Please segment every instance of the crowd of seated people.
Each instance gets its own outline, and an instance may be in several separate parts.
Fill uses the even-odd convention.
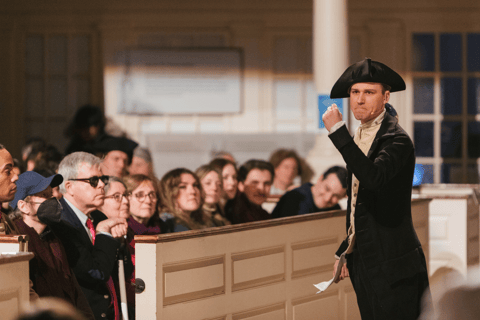
[[[36,257],[30,261],[31,299],[50,297],[60,298],[74,306],[86,319],[121,319],[120,294],[121,283],[125,283],[129,318],[135,319],[135,235],[147,235],[203,229],[322,211],[339,209],[338,201],[346,195],[346,169],[341,167],[333,167],[326,171],[314,185],[308,182],[300,186],[295,183],[301,175],[304,161],[292,150],[281,149],[273,153],[270,161],[255,159],[247,161],[238,167],[231,153],[221,152],[210,163],[201,165],[194,171],[184,168],[174,168],[158,179],[154,174],[152,157],[149,151],[124,136],[116,137],[104,132],[105,120],[93,106],[87,106],[78,111],[70,129],[72,140],[64,157],[55,147],[40,139],[31,139],[22,150],[22,160],[15,161],[6,148],[0,145],[0,198],[1,210],[0,233],[13,234],[28,234],[30,238],[29,249]],[[273,192],[280,198],[272,214],[262,207]],[[124,264],[124,274],[118,274],[118,263]]]

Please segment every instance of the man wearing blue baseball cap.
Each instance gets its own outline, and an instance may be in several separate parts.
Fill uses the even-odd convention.
[[[69,302],[85,315],[86,319],[94,319],[93,313],[85,296],[80,287],[72,270],[69,265],[63,245],[50,229],[38,219],[37,212],[44,210],[57,211],[59,216],[62,208],[57,199],[53,197],[52,188],[59,186],[63,180],[62,175],[58,174],[48,177],[44,177],[34,171],[27,171],[19,176],[17,183],[17,191],[14,199],[10,204],[17,215],[21,215],[22,219],[17,219],[13,221],[21,234],[29,235],[29,243],[28,250],[36,255],[30,262],[30,279],[33,283],[33,288],[40,297],[57,297]]]

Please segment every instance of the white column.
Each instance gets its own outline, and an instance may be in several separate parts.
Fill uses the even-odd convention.
[[[348,33],[347,4],[347,0],[313,0],[313,6],[314,10],[313,15],[313,50],[314,76],[316,88],[319,95],[329,95],[331,89],[335,82],[348,66]]]
[[[348,66],[348,39],[347,0],[313,0],[313,55],[314,77],[317,94],[319,98],[320,133],[317,137],[315,146],[310,152],[307,158],[308,162],[313,166],[318,176],[323,173],[326,169],[333,165],[345,165],[343,159],[330,140],[321,120],[321,116],[326,109],[333,101],[328,99],[331,89],[336,81]],[[338,106],[343,101],[343,111],[345,121],[348,99],[341,99],[335,102]],[[322,100],[324,98],[328,100]]]

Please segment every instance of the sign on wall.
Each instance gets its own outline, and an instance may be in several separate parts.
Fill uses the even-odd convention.
[[[123,98],[119,101],[118,112],[125,114],[149,115],[170,114],[214,114],[237,113],[241,112],[242,100],[243,72],[242,53],[240,49],[212,49],[133,49],[124,52],[125,71],[120,90]]]

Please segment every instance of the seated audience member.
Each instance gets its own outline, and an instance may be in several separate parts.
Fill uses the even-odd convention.
[[[272,218],[276,218],[332,210],[341,210],[340,206],[338,205],[338,201],[346,196],[347,180],[347,170],[339,166],[335,166],[330,168],[320,177],[315,185],[311,183],[306,183],[299,187],[284,194],[276,206],[272,213]]]
[[[129,227],[133,230],[136,235],[149,234],[158,234],[162,232],[163,223],[159,218],[157,202],[158,202],[158,192],[157,185],[150,177],[139,174],[137,175],[130,175],[125,177],[124,180],[126,187],[126,192],[129,199],[130,207],[130,217],[128,221]]]
[[[224,216],[223,211],[220,206],[220,201],[223,193],[222,182],[222,177],[220,172],[215,169],[212,165],[203,165],[196,170],[196,174],[200,180],[205,197],[203,206],[203,210],[205,215],[213,224],[213,226],[223,226],[231,224]]]
[[[211,161],[210,164],[212,166],[222,173],[223,190],[222,201],[220,203],[223,209],[228,200],[234,199],[238,189],[238,174],[237,169],[235,163],[229,160],[221,158],[218,158]]]
[[[128,169],[130,175],[142,174],[149,177],[153,178],[155,177],[153,167],[152,157],[150,151],[146,148],[138,146],[134,149],[133,156],[131,163]]]
[[[126,242],[133,265],[135,267],[135,245],[134,236],[145,234],[156,234],[160,233],[160,226],[148,227],[135,219],[130,214],[130,203],[132,203],[134,212],[146,211],[147,208],[148,214],[139,213],[140,216],[152,216],[156,209],[156,197],[149,196],[152,188],[147,188],[145,197],[143,202],[139,202],[136,197],[131,197],[131,193],[142,195],[145,190],[145,185],[148,185],[148,181],[145,176],[130,176],[124,177],[125,181],[116,177],[110,177],[109,183],[105,188],[105,197],[104,204],[100,210],[106,214],[110,218],[118,217],[127,219],[129,225]],[[135,311],[135,270],[126,281],[126,289],[129,314],[129,318],[134,319]],[[155,219],[147,219],[147,226],[150,221]],[[159,221],[158,217],[155,221]]]
[[[207,227],[206,220],[202,209],[203,201],[201,184],[197,176],[191,170],[184,168],[177,168],[166,173],[162,178],[160,182],[160,197],[162,208],[161,219],[165,221],[174,221],[174,232],[187,231],[187,230],[202,229]]]
[[[19,234],[18,230],[15,224],[13,224],[8,215],[11,211],[9,207],[6,208],[2,205],[7,204],[14,199],[17,188],[16,185],[16,181],[18,180],[18,176],[14,169],[14,162],[12,157],[10,153],[6,150],[4,146],[0,144],[0,216],[0,234]]]
[[[294,150],[278,149],[271,154],[269,162],[273,165],[275,172],[275,177],[270,192],[271,195],[282,195],[293,187],[293,182],[296,177],[302,174],[301,160],[297,154]]]
[[[128,219],[130,216],[129,209],[130,207],[125,184],[123,180],[116,177],[110,176],[108,183],[104,188],[105,192],[104,201],[103,205],[98,209],[105,214],[109,218],[119,218]]]
[[[21,167],[20,163],[17,159],[13,158],[13,166],[12,170],[13,174],[17,175],[18,177],[21,173]],[[4,213],[8,214],[12,213],[13,209],[10,207],[8,202],[3,202],[5,203],[1,203],[1,208]],[[11,216],[10,218],[12,218]]]
[[[94,319],[94,316],[86,298],[81,289],[71,268],[68,263],[63,245],[49,228],[44,223],[40,222],[37,216],[37,210],[47,201],[59,201],[52,197],[52,188],[58,186],[63,181],[63,177],[57,174],[46,178],[33,171],[27,171],[19,176],[17,183],[17,191],[14,200],[9,204],[23,217],[14,221],[20,233],[29,236],[28,250],[36,255],[29,263],[29,269],[30,279],[33,283],[33,288],[40,297],[57,297],[69,302],[80,311],[89,319]]]
[[[103,111],[98,106],[88,105],[84,105],[77,110],[71,122],[65,131],[65,136],[71,139],[65,151],[67,155],[71,153],[81,151],[96,154],[97,152],[95,145],[107,138],[111,137],[105,131],[106,120]]]
[[[135,244],[134,235],[153,235],[168,232],[169,228],[159,217],[157,202],[158,202],[158,195],[157,184],[148,176],[138,174],[126,176],[124,180],[126,188],[125,191],[130,203],[128,223],[129,227],[127,235],[127,244],[134,266],[135,264]],[[127,300],[130,306],[135,308],[135,270],[127,284]]]
[[[104,186],[108,183],[109,177],[102,175],[100,168],[101,160],[92,154],[83,152],[75,152],[65,157],[60,164],[59,173],[65,178],[60,187],[63,197],[60,201],[62,208],[59,217],[36,213],[40,220],[51,227],[64,246],[68,261],[91,307],[96,319],[119,319],[120,315],[119,302],[119,295],[114,286],[112,275],[116,273],[117,257],[117,251],[120,247],[120,242],[116,239],[121,239],[126,235],[128,224],[124,218],[110,218],[99,222],[92,219],[93,213],[104,204]],[[125,265],[125,275],[130,276],[132,269]]]
[[[103,154],[102,169],[102,173],[106,175],[122,178],[126,175],[128,166],[131,162],[133,155],[133,150],[139,145],[132,140],[125,138],[110,137],[95,145],[98,153]]]
[[[234,224],[256,221],[261,220],[265,220],[270,218],[270,214],[260,206],[267,200],[274,177],[274,170],[271,163],[261,160],[249,160],[238,169],[238,192],[235,198],[227,202],[225,209],[226,217]]]

